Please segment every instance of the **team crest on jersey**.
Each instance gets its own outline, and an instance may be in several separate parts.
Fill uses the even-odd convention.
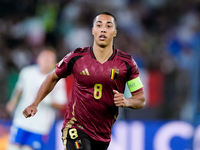
[[[110,79],[113,80],[115,80],[117,77],[119,73],[119,69],[111,69],[110,75]]]
[[[82,144],[81,140],[76,140],[75,142],[75,146],[77,150],[82,149]]]

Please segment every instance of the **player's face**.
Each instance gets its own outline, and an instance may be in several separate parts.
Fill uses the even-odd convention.
[[[54,53],[50,51],[43,51],[39,56],[37,60],[38,64],[39,65],[42,72],[43,73],[45,74],[50,72],[50,70],[51,72],[56,62],[56,57]]]
[[[98,16],[97,16],[92,29],[92,33],[94,36],[94,40],[95,44],[96,44],[101,47],[105,47],[108,46],[108,45],[113,43],[113,37],[115,37],[117,33],[117,31],[115,27],[114,18],[111,16],[102,14]]]

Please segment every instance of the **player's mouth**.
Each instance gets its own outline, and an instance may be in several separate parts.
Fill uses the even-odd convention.
[[[99,39],[103,41],[104,40],[107,38],[105,35],[101,35],[100,34]]]

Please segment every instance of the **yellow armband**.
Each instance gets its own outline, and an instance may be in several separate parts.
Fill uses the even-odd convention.
[[[128,81],[127,82],[128,87],[131,93],[132,92],[133,92],[143,87],[143,85],[139,77],[136,78]]]

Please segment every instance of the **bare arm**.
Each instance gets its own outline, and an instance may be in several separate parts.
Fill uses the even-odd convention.
[[[132,97],[130,98],[125,98],[123,94],[124,93],[119,93],[118,91],[114,90],[113,89],[114,95],[114,101],[116,106],[121,107],[126,107],[134,109],[139,109],[144,107],[145,106],[145,102],[144,91],[142,90],[136,93],[132,93]]]
[[[54,71],[50,73],[43,82],[39,89],[36,97],[34,102],[26,108],[25,109],[23,112],[23,113],[26,118],[32,116],[34,116],[35,115],[37,111],[37,107],[42,100],[52,91],[56,84],[59,80],[60,78],[56,75],[55,71]]]
[[[54,102],[50,105],[53,107],[59,110],[63,110],[65,108],[66,104],[59,104],[55,102]]]
[[[13,92],[13,94],[11,98],[7,104],[6,106],[6,110],[10,113],[12,113],[16,107],[18,103],[22,93],[22,90],[20,90],[16,88],[15,88]]]

